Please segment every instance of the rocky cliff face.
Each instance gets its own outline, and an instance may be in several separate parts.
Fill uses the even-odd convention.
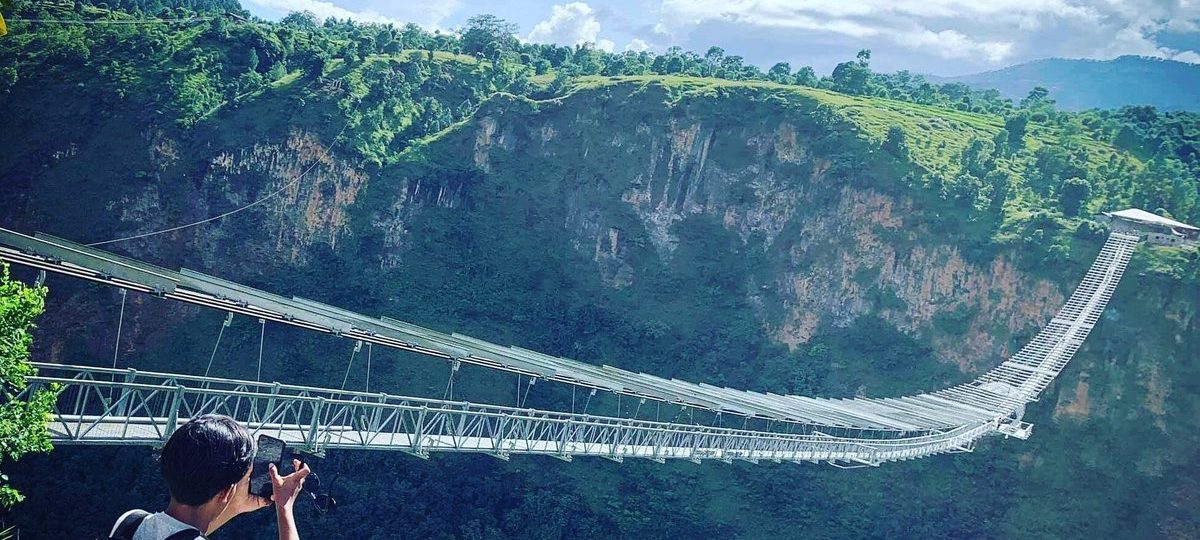
[[[222,152],[211,159],[203,182],[208,190],[215,190],[222,194],[223,207],[238,208],[280,191],[266,203],[265,220],[273,245],[265,247],[285,256],[293,263],[302,263],[314,244],[323,243],[336,250],[338,241],[348,230],[348,210],[355,203],[359,190],[368,182],[368,175],[349,161],[336,156],[326,143],[310,132],[294,131],[285,140],[262,142],[248,148]]]
[[[568,228],[574,232],[576,248],[593,256],[598,277],[614,287],[625,287],[638,278],[634,252],[650,249],[658,258],[670,258],[677,241],[671,227],[690,215],[706,214],[717,218],[750,248],[766,252],[773,270],[752,290],[762,304],[761,323],[775,340],[793,347],[809,341],[821,325],[846,325],[863,314],[876,313],[906,332],[929,339],[940,358],[970,373],[992,366],[1013,349],[1012,337],[1030,335],[1061,305],[1070,284],[1055,284],[1017,269],[1011,253],[1002,253],[987,261],[968,262],[951,240],[931,238],[910,197],[869,186],[889,179],[831,177],[832,157],[812,148],[811,139],[822,135],[796,127],[804,120],[784,113],[737,123],[709,116],[698,106],[624,123],[625,116],[598,102],[588,107],[547,106],[537,117],[499,113],[482,115],[455,137],[471,144],[471,167],[483,178],[521,173],[525,181],[564,184]],[[567,159],[574,163],[568,170],[545,174],[526,165]],[[950,331],[933,323],[939,317],[956,319]]]

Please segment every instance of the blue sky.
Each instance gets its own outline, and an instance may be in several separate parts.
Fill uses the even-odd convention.
[[[259,16],[275,20],[293,10],[310,10],[322,18],[332,16],[359,20],[402,23],[413,22],[430,29],[455,30],[474,14],[491,13],[517,24],[522,40],[568,44],[590,42],[605,50],[649,50],[660,52],[675,45],[703,53],[712,44],[765,68],[778,61],[788,61],[794,69],[809,64],[820,73],[828,73],[836,63],[853,58],[858,49],[873,49],[872,64],[879,71],[907,70],[938,75],[955,75],[993,69],[1037,58],[1056,57],[1107,59],[1126,54],[1153,56],[1200,64],[1200,0],[654,0],[524,1],[434,0],[411,2],[380,0],[241,0],[246,9]]]

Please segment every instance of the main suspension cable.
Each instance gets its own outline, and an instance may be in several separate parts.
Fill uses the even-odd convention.
[[[530,377],[527,383],[525,392],[524,397],[519,399],[518,408],[524,408],[524,405],[527,401],[528,397],[533,385],[537,382],[535,377]],[[518,396],[520,393],[520,388],[518,385]]]
[[[118,359],[120,341],[127,295],[127,290],[123,288],[119,289],[121,296],[121,302],[119,319],[114,348],[112,368],[116,370]],[[115,399],[117,389],[114,387],[111,391],[109,397],[110,400]],[[114,372],[111,379],[115,383],[118,375]]]
[[[369,383],[371,367],[372,351],[372,343],[367,341],[367,353],[366,374],[366,378],[364,392],[369,392]]]
[[[583,414],[586,415],[591,402],[592,397],[596,395],[597,391],[594,387],[590,391],[586,401],[585,400],[585,405],[583,409]]]
[[[349,375],[355,358],[358,353],[362,348],[363,342],[360,340],[356,342],[356,343],[346,369],[343,380],[340,390],[344,391],[347,384]]]
[[[446,388],[443,395],[443,400],[453,400],[454,380],[456,374],[460,368],[461,364],[460,360],[456,358],[450,362],[450,373],[448,379]]]
[[[119,289],[121,297],[121,302],[119,319],[114,348],[112,368],[116,369],[117,365],[119,349],[121,335],[125,308],[127,295],[127,290],[123,288]]]
[[[258,319],[261,327],[260,336],[260,343],[256,376],[255,382],[261,382],[262,361],[265,338],[265,319]]]
[[[231,324],[233,316],[233,312],[229,312],[221,325],[217,339],[211,354],[208,364],[204,373],[204,377],[208,377],[221,341],[224,332]]]

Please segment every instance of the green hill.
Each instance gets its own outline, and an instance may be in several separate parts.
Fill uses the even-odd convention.
[[[956,77],[938,78],[938,82],[959,82],[981,89],[997,89],[1003,97],[1015,100],[1023,99],[1035,87],[1047,88],[1059,108],[1070,111],[1079,111],[1089,109],[1113,109],[1125,106],[1150,106],[1169,111],[1200,111],[1200,99],[1194,89],[1200,88],[1200,65],[1176,61],[1134,56],[1123,56],[1112,60],[1100,61],[1094,60],[1051,58],[1019,64],[997,70]]]
[[[739,71],[696,76],[683,55],[665,59],[512,43],[494,47],[416,29],[290,19],[279,24],[217,18],[165,25],[29,26],[19,22],[0,43],[7,128],[0,131],[0,225],[92,242],[159,230],[239,208],[279,191],[260,205],[210,224],[109,246],[167,266],[185,266],[262,288],[602,364],[716,384],[812,395],[892,394],[941,387],[996,364],[1051,317],[1101,245],[1091,211],[1137,205],[1198,223],[1194,116],[1142,110],[1068,114],[1037,103],[1011,111],[940,94],[935,106],[833,81],[811,85]],[[318,465],[323,474],[340,474],[341,508],[329,516],[302,515],[301,531],[312,537],[488,538],[681,537],[946,538],[1186,536],[1196,529],[1196,397],[1200,262],[1193,251],[1143,249],[1097,330],[1061,379],[1025,417],[1037,425],[1031,441],[987,440],[976,452],[855,472],[789,464],[715,466],[442,456],[424,462],[401,454],[337,452]],[[60,448],[5,469],[27,498],[7,519],[28,538],[95,537],[124,510],[163,502],[150,449]],[[117,351],[121,367],[193,373],[208,362],[223,316],[132,294]],[[35,343],[37,359],[108,365],[112,360],[117,293],[69,280],[54,280]],[[268,326],[264,350],[265,377],[316,386],[343,376],[351,351],[335,338]],[[392,394],[443,395],[448,367],[424,359],[378,356],[370,385]],[[229,378],[252,376],[259,343],[258,322],[237,318],[224,335],[213,370]],[[455,381],[456,396],[475,402],[512,403],[513,381],[467,366]],[[540,383],[527,401],[533,407],[570,407],[570,390]],[[245,538],[268,533],[266,516],[235,520],[223,534]],[[611,397],[598,396],[596,414],[614,410]],[[104,479],[62,473],[103,470]]]

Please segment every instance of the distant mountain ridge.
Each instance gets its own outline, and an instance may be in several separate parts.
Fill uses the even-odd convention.
[[[1163,110],[1177,110],[1200,111],[1200,65],[1170,60],[1136,56],[1123,56],[1112,60],[1102,61],[1095,60],[1052,58],[1023,63],[997,70],[955,77],[932,77],[939,82],[960,82],[979,89],[996,88],[1003,96],[1017,100],[1024,98],[1034,86],[1044,86],[1061,109],[1076,111],[1094,108],[1110,109],[1130,105],[1152,105]]]

